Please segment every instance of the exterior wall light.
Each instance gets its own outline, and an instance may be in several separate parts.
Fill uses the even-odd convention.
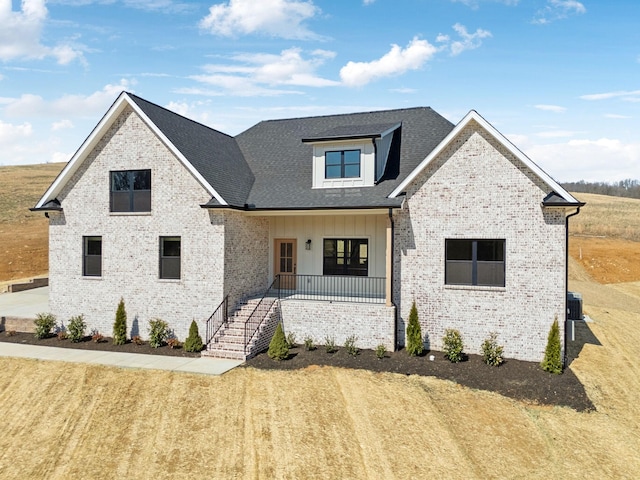
[[[311,243],[312,243],[311,239],[308,239],[305,243],[305,249],[307,250],[311,250]]]

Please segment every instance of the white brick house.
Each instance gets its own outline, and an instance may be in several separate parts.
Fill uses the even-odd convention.
[[[162,317],[183,340],[193,319],[207,335],[209,354],[245,357],[264,347],[278,319],[301,340],[308,335],[321,345],[328,336],[341,345],[348,336],[355,335],[361,348],[373,348],[382,342],[389,350],[403,346],[408,311],[415,300],[427,346],[438,351],[445,328],[460,329],[468,353],[478,353],[483,340],[494,330],[508,357],[536,361],[542,359],[548,331],[555,316],[559,318],[562,332],[566,313],[567,220],[583,206],[473,110],[455,126],[428,107],[262,122],[233,138],[180,116],[124,91],[33,209],[46,212],[50,219],[50,310],[62,321],[83,313],[90,327],[110,336],[118,300],[124,298],[132,335],[147,336],[148,320]]]

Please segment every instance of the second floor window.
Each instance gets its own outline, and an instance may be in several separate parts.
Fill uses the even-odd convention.
[[[359,178],[361,173],[360,170],[360,162],[361,150],[343,150],[339,151],[327,151],[325,154],[325,179],[348,178]]]
[[[110,171],[110,212],[151,212],[151,170],[127,170],[123,171]]]

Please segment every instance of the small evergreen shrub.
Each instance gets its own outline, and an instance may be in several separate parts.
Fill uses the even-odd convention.
[[[72,343],[76,343],[81,342],[85,335],[85,331],[87,326],[83,315],[79,315],[71,318],[69,321],[67,331],[68,329],[68,336]]]
[[[126,335],[127,329],[126,324],[127,316],[123,299],[121,298],[117,308],[115,319],[113,327],[113,343],[116,345],[122,345],[126,343]]]
[[[48,338],[51,334],[56,325],[56,318],[53,314],[47,313],[38,313],[34,321],[35,327],[35,338],[41,339]]]
[[[285,335],[282,327],[282,323],[278,323],[276,330],[270,342],[268,351],[267,353],[270,358],[278,361],[283,360],[288,358],[289,353],[289,349]]]
[[[162,346],[169,337],[170,331],[168,325],[168,323],[158,318],[149,320],[149,345],[154,348],[158,348]]]
[[[353,355],[351,356],[356,356],[358,355],[360,350],[359,349],[356,345],[357,337],[354,335],[350,335],[345,341],[345,342],[344,346],[348,354]]]
[[[304,338],[304,346],[306,351],[311,351],[316,349],[313,338],[310,336],[308,336]]]
[[[495,332],[491,332],[488,338],[486,338],[482,344],[483,359],[486,364],[492,366],[498,366],[504,362],[503,354],[503,346],[498,344],[497,339],[498,334]]]
[[[198,352],[202,351],[203,347],[203,341],[200,335],[197,323],[193,320],[192,320],[189,331],[189,334],[185,342],[183,347],[185,351],[190,352]]]
[[[330,336],[326,336],[328,337],[325,337],[325,349],[327,353],[335,353],[338,349],[335,342],[335,338]]]
[[[422,354],[424,349],[424,345],[422,337],[421,328],[418,317],[418,313],[415,301],[414,301],[411,308],[408,321],[407,332],[407,353],[411,356],[417,356]]]
[[[386,348],[384,344],[379,344],[375,349],[375,353],[377,358],[379,359],[383,359],[385,356],[386,352]]]
[[[296,345],[296,337],[295,333],[291,332],[289,332],[286,336],[286,340],[288,348],[290,349],[295,347]]]
[[[541,364],[542,369],[548,372],[556,374],[561,374],[563,368],[561,354],[561,346],[559,328],[557,316],[556,316],[549,332],[544,358]]]
[[[443,338],[443,342],[445,355],[451,362],[456,363],[462,361],[464,357],[463,350],[464,347],[462,337],[459,331],[455,329],[447,329]]]

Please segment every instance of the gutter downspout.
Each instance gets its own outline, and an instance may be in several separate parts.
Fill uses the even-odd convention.
[[[395,305],[393,302],[393,276],[394,254],[394,230],[393,209],[389,207],[388,212],[388,216],[390,224],[391,233],[390,238],[391,243],[389,251],[391,256],[390,263],[390,281],[391,285],[390,287],[391,303],[395,308]],[[397,350],[398,345],[397,344],[398,315],[397,307],[394,311],[394,319],[393,340],[394,350]]]
[[[568,312],[568,275],[569,265],[568,267],[569,259],[569,218],[576,215],[580,213],[581,206],[578,206],[575,212],[566,216],[565,221],[565,314],[564,337],[564,347],[563,364],[563,368],[566,367],[568,358],[567,353],[567,336]]]

